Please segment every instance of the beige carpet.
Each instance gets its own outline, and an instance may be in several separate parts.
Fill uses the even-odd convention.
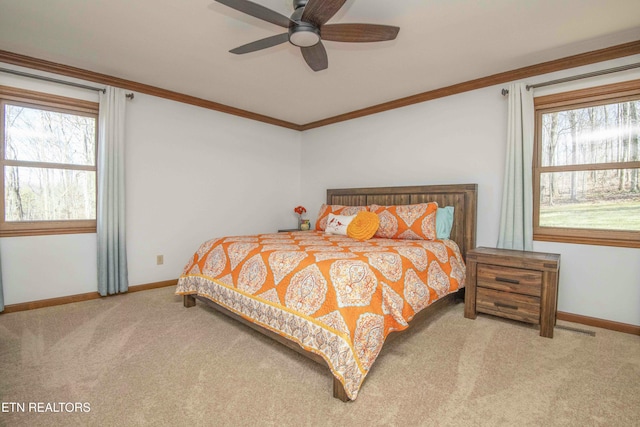
[[[239,425],[301,426],[324,425],[357,426],[395,425],[458,426],[640,426],[640,337],[561,322],[566,325],[596,331],[596,337],[556,328],[554,339],[540,338],[535,328],[486,316],[465,320],[461,303],[385,346],[356,401],[346,404],[332,398],[329,370],[201,305],[186,310],[171,287],[26,312],[0,315],[0,399],[2,406],[0,425],[24,426]],[[80,403],[84,412],[67,413],[61,403]],[[26,405],[24,414],[18,406],[11,407],[11,401]]]

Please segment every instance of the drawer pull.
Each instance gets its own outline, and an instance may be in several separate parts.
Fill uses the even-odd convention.
[[[509,283],[514,284],[520,284],[520,282],[519,280],[506,278],[500,277],[496,277],[495,280],[501,282]]]
[[[514,310],[518,310],[518,307],[513,305],[506,304],[499,302],[494,302],[494,304],[495,306],[505,308]]]

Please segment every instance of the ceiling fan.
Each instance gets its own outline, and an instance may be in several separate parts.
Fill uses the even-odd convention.
[[[293,0],[294,11],[290,18],[270,9],[248,0],[216,0],[217,2],[262,20],[287,28],[288,32],[252,42],[229,51],[235,54],[244,54],[275,46],[287,42],[299,47],[306,62],[313,71],[325,70],[328,66],[328,58],[322,40],[341,42],[374,42],[391,40],[395,39],[400,29],[399,27],[383,25],[351,23],[343,24],[326,24],[338,11],[347,0]]]

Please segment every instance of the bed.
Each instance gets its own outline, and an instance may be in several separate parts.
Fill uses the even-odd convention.
[[[302,231],[216,238],[203,243],[187,264],[178,282],[176,294],[182,295],[184,307],[193,307],[198,300],[231,317],[319,363],[328,366],[333,375],[333,396],[343,401],[354,400],[384,343],[404,330],[463,298],[465,274],[464,258],[467,252],[475,247],[477,184],[446,185],[339,189],[327,190],[326,206],[362,207],[376,205],[382,209],[401,206],[399,212],[420,204],[454,207],[449,239],[421,240],[376,237],[363,241],[340,235],[330,235],[322,231]]]

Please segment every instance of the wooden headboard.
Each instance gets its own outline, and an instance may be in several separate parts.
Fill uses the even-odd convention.
[[[394,205],[413,204],[427,202],[437,202],[440,207],[449,206],[454,206],[454,223],[451,234],[451,239],[457,243],[461,250],[462,255],[466,258],[466,252],[476,247],[477,184],[458,184],[456,185],[438,185],[370,188],[333,189],[327,190],[327,204],[354,206],[364,206],[372,204],[387,205]]]

